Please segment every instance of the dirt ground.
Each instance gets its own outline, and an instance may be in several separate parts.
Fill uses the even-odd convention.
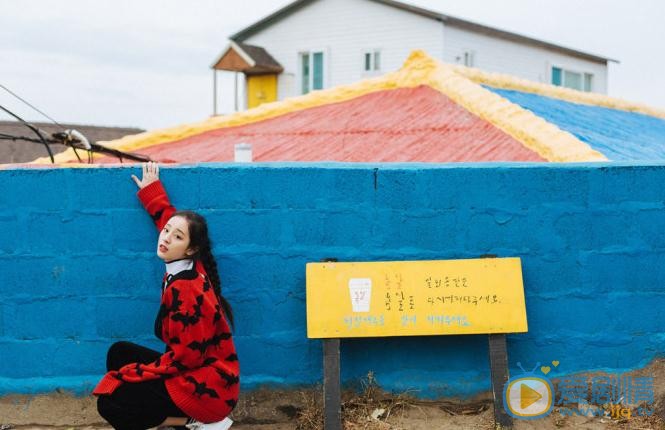
[[[343,398],[344,429],[349,430],[368,430],[495,429],[491,393],[463,402],[451,399],[436,401],[424,401],[401,395],[393,395],[382,392],[377,386],[366,384],[364,393],[345,392]],[[95,399],[91,397],[76,397],[67,393],[55,392],[51,394],[33,396],[11,395],[0,398],[0,430],[19,429],[31,430],[38,429],[67,430],[71,429],[98,430],[111,429],[97,413]],[[260,390],[249,393],[241,398],[232,416],[235,421],[232,430],[308,430],[321,429],[321,394],[320,389],[283,391],[269,390]],[[653,361],[647,368],[632,372],[632,376],[653,376],[655,381],[654,391],[656,412],[650,417],[633,416],[628,419],[615,419],[608,417],[563,416],[557,408],[546,418],[528,421],[514,419],[514,428],[518,430],[543,430],[572,428],[593,430],[606,429],[656,429],[665,430],[665,359]],[[600,374],[584,373],[586,379]]]

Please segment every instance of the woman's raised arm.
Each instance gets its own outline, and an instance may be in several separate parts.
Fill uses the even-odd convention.
[[[161,230],[177,209],[171,205],[166,192],[159,178],[159,168],[156,162],[149,162],[142,165],[143,175],[141,181],[134,175],[131,176],[140,189],[137,194],[141,202],[155,223],[158,230]]]
[[[132,173],[131,177],[135,182],[139,189],[142,189],[151,183],[159,180],[159,165],[155,162],[149,162],[145,163],[142,163],[142,179],[140,180],[134,175]]]

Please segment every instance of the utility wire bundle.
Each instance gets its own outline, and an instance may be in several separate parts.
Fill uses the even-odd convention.
[[[32,142],[44,145],[52,163],[56,163],[49,145],[56,144],[61,144],[73,148],[74,151],[79,161],[83,162],[77,150],[83,150],[87,152],[87,163],[93,163],[93,153],[98,153],[117,157],[122,163],[124,159],[143,162],[152,160],[149,157],[139,154],[117,150],[89,141],[83,134],[76,130],[71,129],[65,130],[63,126],[47,115],[1,84],[0,87],[45,117],[64,131],[53,133],[49,138],[47,133],[26,121],[0,104],[0,109],[15,118],[29,129],[36,137],[24,136],[16,136],[3,133],[0,133],[0,140],[25,141]]]

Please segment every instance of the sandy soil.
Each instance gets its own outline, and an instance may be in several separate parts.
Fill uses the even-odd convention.
[[[374,393],[371,397],[359,397],[356,393],[346,393],[344,400],[347,407],[345,430],[377,430],[481,429],[485,430],[494,429],[493,407],[489,393],[471,401],[461,402],[450,399],[443,401],[425,401]],[[76,397],[67,393],[55,392],[51,394],[37,396],[11,395],[0,398],[0,430],[15,429],[48,429],[67,430],[71,429],[102,430],[111,429],[97,413],[95,399],[91,397]],[[322,428],[319,426],[304,426],[308,418],[315,421],[321,416],[320,403],[320,391],[312,390],[279,391],[260,390],[248,394],[241,398],[233,415],[235,422],[232,430],[285,430]],[[530,421],[514,420],[514,428],[518,430],[542,430],[571,428],[595,430],[604,429],[665,429],[665,360],[656,360],[644,369],[633,372],[633,376],[653,376],[655,380],[656,413],[651,417],[634,417],[620,420],[608,418],[576,416],[564,417],[555,409],[547,418]],[[369,415],[378,408],[389,410],[378,420],[372,419]]]

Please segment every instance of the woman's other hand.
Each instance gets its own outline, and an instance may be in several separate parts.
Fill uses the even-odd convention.
[[[159,168],[157,162],[152,162],[142,163],[142,178],[140,181],[135,175],[131,175],[131,177],[135,182],[137,186],[141,189],[145,187],[151,183],[159,180]]]

